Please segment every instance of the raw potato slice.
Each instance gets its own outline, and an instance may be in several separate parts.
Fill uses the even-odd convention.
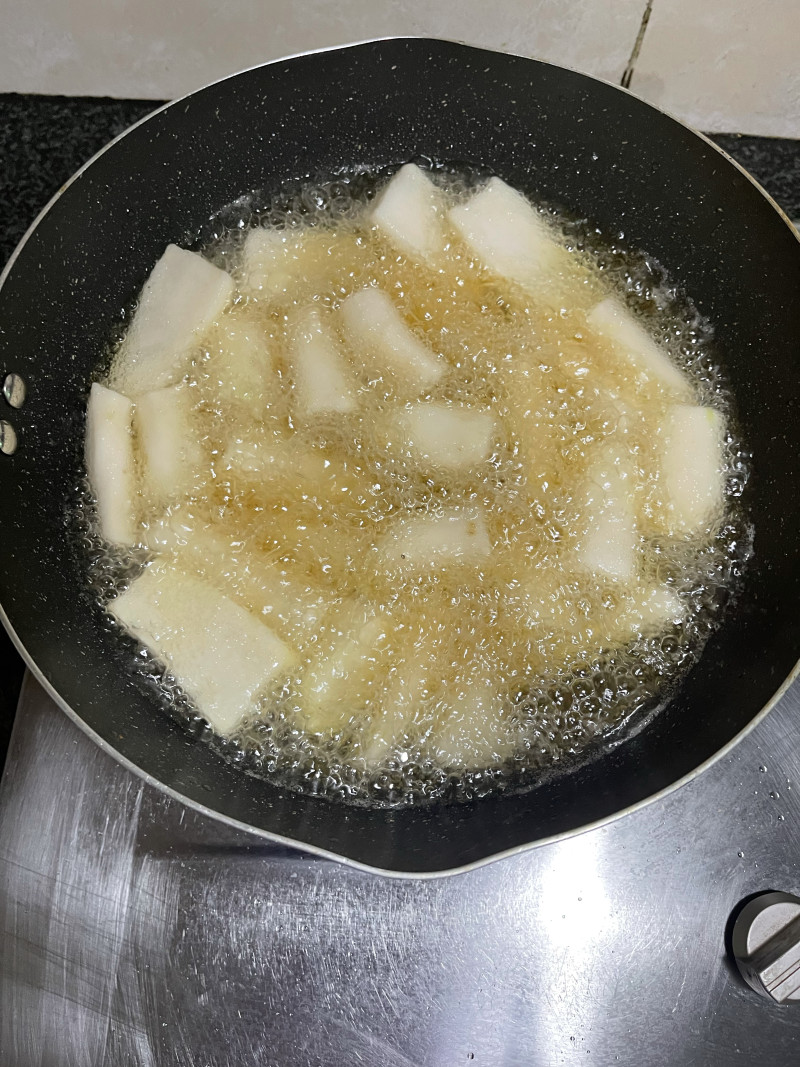
[[[569,254],[554,238],[548,226],[522,194],[513,189],[499,178],[493,176],[483,188],[464,203],[449,210],[449,218],[463,240],[485,266],[494,273],[513,282],[530,291],[540,291],[543,282],[549,282],[570,265]]]
[[[625,456],[609,448],[603,457],[596,460],[588,474],[585,490],[584,533],[577,550],[577,563],[586,574],[627,582],[634,578],[638,567],[638,535],[635,511],[633,478]]]
[[[346,365],[337,348],[333,335],[323,324],[319,311],[312,307],[297,313],[288,330],[290,339],[288,359],[293,383],[293,413],[302,420],[319,415],[348,414],[356,410],[355,390]]]
[[[658,482],[662,505],[659,517],[662,530],[672,536],[686,536],[708,531],[722,513],[724,485],[722,449],[724,437],[724,422],[719,413],[708,407],[680,404],[671,406],[666,413],[660,432]]]
[[[407,407],[397,418],[399,441],[423,467],[459,472],[479,465],[488,459],[499,434],[499,425],[493,414],[487,409],[463,407],[441,402],[418,402]]]
[[[488,767],[512,756],[516,747],[511,721],[501,693],[491,685],[474,680],[469,684],[457,689],[453,697],[442,703],[437,711],[438,721],[429,740],[430,751],[434,753],[438,763],[447,768],[467,767],[477,769]]]
[[[217,732],[229,736],[253,710],[262,691],[290,669],[297,655],[263,623],[206,582],[186,575],[170,565],[152,564],[123,593],[110,603],[109,610],[121,624],[146,645],[169,670],[199,711]]]
[[[311,294],[330,285],[329,251],[332,237],[323,227],[301,231],[260,227],[249,231],[243,247],[240,288],[243,294],[267,303],[280,299],[290,293],[296,297],[299,288]]]
[[[334,635],[332,641],[319,643],[317,655],[309,663],[303,673],[300,686],[300,704],[307,728],[311,733],[325,733],[343,728],[350,720],[363,714],[369,702],[375,676],[383,659],[389,654],[389,639],[395,627],[390,617],[372,607],[358,603],[346,605],[331,626]]]
[[[232,297],[233,282],[230,276],[200,256],[170,244],[154,267],[143,288],[127,335],[115,364],[113,384],[133,399],[145,392],[172,384],[183,376],[185,359],[193,346],[200,342],[214,321],[219,318]]]
[[[418,394],[426,392],[442,378],[446,369],[444,361],[427,347],[410,329],[388,295],[378,288],[370,287],[356,292],[342,304],[341,314],[351,353],[370,378],[387,373]]]
[[[653,585],[636,591],[632,603],[625,607],[619,619],[617,638],[621,641],[628,641],[638,635],[649,636],[663,632],[667,627],[681,623],[686,616],[686,606],[676,594],[666,585]]]
[[[413,257],[427,261],[434,259],[442,253],[446,242],[443,224],[441,195],[434,184],[422,170],[414,164],[407,164],[399,169],[379,195],[367,217],[401,251]]]
[[[263,420],[269,406],[279,392],[280,384],[276,374],[269,341],[262,327],[247,315],[228,312],[212,332],[206,343],[206,358],[200,369],[207,375],[214,400],[224,405],[241,405],[254,420]]]
[[[487,560],[491,552],[491,544],[482,511],[477,507],[454,507],[444,509],[438,513],[412,513],[396,520],[391,530],[386,534],[379,547],[380,567],[387,571],[413,571],[424,573],[439,567],[456,564],[479,565]]]
[[[301,581],[278,563],[274,563],[249,550],[241,540],[235,540],[227,530],[206,526],[191,515],[184,515],[180,509],[149,525],[146,544],[153,552],[171,557],[181,571],[203,577],[222,592],[233,597],[253,614],[262,618],[295,648],[300,649],[311,637],[327,610],[325,595],[313,590],[306,575]]]
[[[408,659],[399,662],[380,698],[378,710],[371,721],[365,728],[360,754],[368,768],[376,768],[397,747],[413,724],[427,693],[428,679],[430,668],[427,664]]]
[[[131,546],[136,540],[135,501],[136,497],[135,470],[132,429],[133,404],[128,398],[95,382],[91,388],[87,409],[85,448],[85,461],[90,484],[96,499],[99,525],[102,536],[110,542]]]
[[[616,298],[610,296],[601,301],[587,314],[587,323],[591,329],[611,343],[616,354],[623,357],[641,380],[647,383],[653,383],[667,395],[677,399],[691,399],[692,390],[689,380],[673,363],[641,324]]]
[[[274,436],[253,434],[233,440],[226,450],[217,468],[219,474],[233,473],[244,477],[251,476],[265,481],[284,479],[294,482],[305,480],[325,482],[328,465],[325,455],[293,440]]]
[[[134,419],[142,462],[142,493],[150,506],[161,506],[187,495],[197,484],[201,476],[203,457],[192,419],[193,391],[184,383],[141,394],[137,402]]]

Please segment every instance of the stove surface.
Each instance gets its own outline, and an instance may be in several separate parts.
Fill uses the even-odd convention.
[[[729,914],[743,897],[764,889],[800,890],[800,754],[797,743],[800,687],[796,687],[732,753],[678,792],[606,827],[463,874],[434,880],[394,880],[276,846],[199,815],[147,785],[98,749],[27,677],[0,795],[0,918],[3,932],[0,992],[1,1062],[21,1067],[79,1064],[296,1067],[358,1063],[378,1067],[449,1067],[453,1065],[668,1065],[796,1064],[800,1045],[800,1012],[772,1005],[745,987],[726,960],[725,937]]]

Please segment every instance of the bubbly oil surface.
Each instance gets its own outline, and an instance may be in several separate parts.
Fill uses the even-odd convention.
[[[557,761],[574,759],[641,722],[661,704],[703,645],[746,554],[747,535],[735,506],[746,474],[744,453],[735,440],[729,400],[714,360],[709,329],[653,262],[624,248],[624,239],[539,208],[571,255],[535,296],[489,274],[452,232],[446,252],[433,267],[401,254],[365,220],[365,210],[387,175],[360,175],[297,186],[270,199],[248,200],[227,210],[207,234],[202,253],[234,275],[237,299],[188,360],[185,370],[200,458],[190,491],[179,500],[143,500],[140,546],[125,558],[91,537],[91,585],[102,603],[148,560],[168,553],[189,573],[199,573],[264,621],[298,653],[297,665],[230,739],[215,738],[157,660],[138,647],[130,669],[156,686],[161,698],[248,772],[277,779],[296,790],[379,804],[468,799],[491,791],[526,788]],[[690,380],[695,403],[712,406],[726,417],[726,508],[694,539],[669,539],[649,530],[647,519],[658,507],[653,479],[653,431],[668,402],[657,388],[642,388],[586,324],[589,309],[614,292],[635,312]],[[632,471],[642,523],[636,579],[626,584],[584,573],[574,560],[586,523],[582,485],[607,448],[622,448]],[[367,285],[385,290],[415,335],[446,362],[447,373],[427,391],[374,372],[348,344],[340,322],[342,302]],[[357,384],[356,410],[337,416],[297,417],[287,351],[296,313],[311,306],[324,313]],[[428,467],[397,440],[397,416],[420,398],[493,413],[498,430],[487,458],[460,473]],[[481,516],[492,548],[484,559],[418,568],[387,564],[386,541],[410,515]],[[258,226],[278,231],[291,248],[260,280],[247,272],[243,252],[247,236]],[[654,632],[634,621],[643,588],[666,587],[680,605],[682,617]],[[443,167],[432,174],[450,204],[469,195],[480,175]],[[241,373],[241,352],[263,352],[260,373]],[[183,533],[178,545],[164,534],[178,522]],[[321,709],[316,703],[320,677],[327,687]],[[637,412],[635,420],[620,418],[623,407]]]

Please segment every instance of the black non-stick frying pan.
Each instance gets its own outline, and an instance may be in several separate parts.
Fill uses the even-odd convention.
[[[237,75],[165,107],[123,135],[75,177],[45,212],[15,254],[0,288],[0,370],[20,374],[29,387],[25,406],[5,412],[19,439],[15,454],[0,454],[0,595],[6,620],[29,664],[69,714],[127,765],[188,802],[253,830],[376,869],[419,874],[453,870],[608,819],[691,776],[754,722],[793,672],[800,650],[798,538],[800,420],[797,416],[800,333],[800,244],[780,213],[751,180],[705,139],[620,89],[547,64],[435,40],[401,39],[375,42],[284,60]],[[421,156],[485,166],[533,197],[557,204],[656,258],[714,326],[716,344],[735,396],[741,431],[754,456],[744,504],[755,531],[755,551],[735,604],[668,706],[635,736],[581,767],[549,778],[525,794],[429,808],[375,811],[302,796],[245,775],[173,721],[123,671],[108,630],[84,593],[67,512],[82,474],[83,410],[90,380],[115,327],[167,242],[192,243],[215,212],[253,189],[276,188],[288,178],[334,173],[361,164],[378,169]]]

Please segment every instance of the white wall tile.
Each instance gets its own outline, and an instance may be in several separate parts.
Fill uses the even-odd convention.
[[[800,0],[654,0],[653,10],[630,88],[637,94],[699,128],[713,132],[739,132],[800,138]]]
[[[442,36],[541,58],[619,82],[635,39],[645,0],[356,0],[312,0],[284,3],[271,0],[19,0],[6,6],[0,38],[0,91],[101,95],[158,99],[176,97],[232,72],[287,54],[374,37],[400,35]]]

